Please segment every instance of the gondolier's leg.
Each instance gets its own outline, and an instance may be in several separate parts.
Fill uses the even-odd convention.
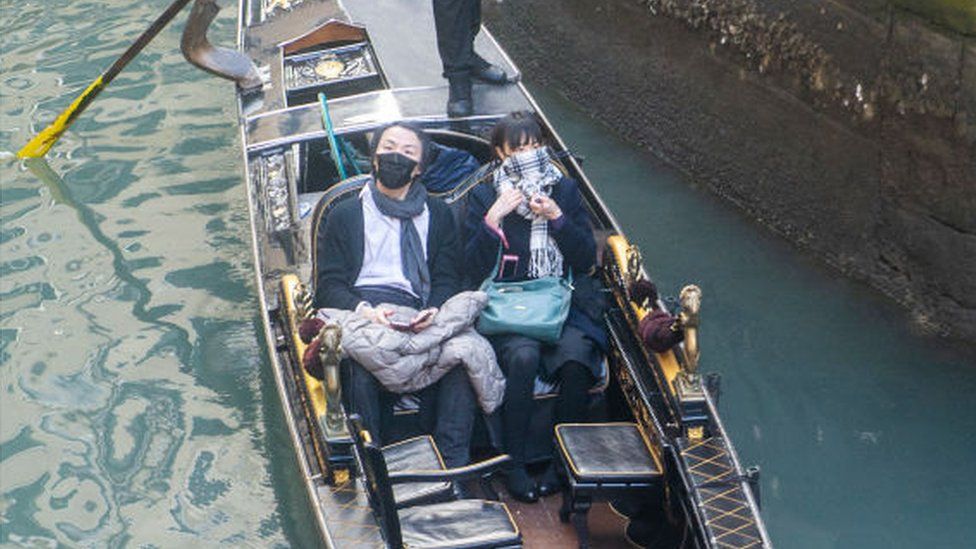
[[[355,361],[347,360],[342,363],[347,373],[347,381],[344,388],[348,401],[347,405],[349,413],[355,413],[361,415],[364,425],[378,444],[383,444],[384,427],[390,426],[393,416],[393,408],[396,396],[383,388],[379,381],[368,371]]]
[[[470,446],[476,410],[476,398],[467,374],[463,367],[455,367],[435,384],[420,392],[422,420],[426,429],[433,431],[433,435],[447,467],[456,467],[466,465],[470,462]]]
[[[443,76],[449,80],[459,77],[470,77],[475,60],[473,43],[480,26],[480,0],[433,0],[433,4],[438,50],[443,64]]]
[[[471,94],[474,53],[473,43],[478,24],[474,7],[480,8],[479,0],[433,0],[433,7],[438,48],[443,67],[443,76],[448,79],[450,87],[447,110],[450,116],[469,116],[473,109]]]
[[[453,117],[470,115],[473,111],[471,89],[473,77],[492,84],[505,84],[510,82],[510,77],[500,68],[489,63],[478,55],[474,49],[474,40],[480,30],[481,22],[481,0],[433,0],[433,7],[438,48],[443,67],[443,76],[448,79],[450,86],[448,105],[448,114]]]

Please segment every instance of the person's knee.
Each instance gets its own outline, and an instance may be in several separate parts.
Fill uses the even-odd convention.
[[[530,371],[533,378],[538,370],[541,355],[540,351],[537,347],[530,345],[523,345],[510,350],[503,359],[507,363],[508,369],[507,376],[526,375]]]

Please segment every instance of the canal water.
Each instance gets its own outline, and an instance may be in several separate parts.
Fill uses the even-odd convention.
[[[0,164],[0,546],[170,547],[194,545],[315,546],[315,537],[258,328],[240,154],[231,86],[187,65],[178,52],[179,24],[166,30],[132,63],[54,148],[47,164]],[[959,547],[968,545],[976,503],[972,460],[976,453],[976,412],[970,402],[976,388],[976,357],[914,328],[911,316],[861,285],[842,279],[742,217],[735,209],[690,185],[648,153],[630,146],[551,91],[538,89],[544,108],[575,151],[587,158],[585,168],[644,256],[664,295],[690,281],[703,287],[702,368],[724,374],[723,416],[744,462],[762,465],[764,512],[772,537],[782,547]],[[165,8],[167,0],[126,3],[59,0],[0,8],[0,149],[13,152],[59,112]],[[210,36],[217,42],[233,42],[235,17],[228,8]]]

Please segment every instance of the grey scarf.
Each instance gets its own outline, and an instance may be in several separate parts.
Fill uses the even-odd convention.
[[[427,193],[425,186],[414,181],[403,200],[395,200],[385,195],[377,189],[374,179],[368,185],[374,202],[382,214],[401,220],[400,243],[403,274],[410,283],[413,290],[425,307],[429,299],[431,286],[430,274],[420,236],[413,221],[415,217],[421,215],[426,207]]]

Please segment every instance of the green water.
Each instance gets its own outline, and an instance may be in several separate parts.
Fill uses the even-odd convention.
[[[231,86],[186,65],[178,51],[180,19],[141,54],[62,139],[51,153],[48,171],[7,162],[0,166],[0,545],[170,547],[195,545],[314,546],[315,535],[258,329],[242,171]],[[976,359],[913,330],[910,316],[865,288],[834,276],[704,192],[694,190],[644,152],[632,148],[552,94],[540,97],[564,137],[588,159],[585,167],[647,260],[666,294],[693,280],[704,288],[703,367],[725,374],[724,417],[744,461],[763,465],[764,515],[779,547],[966,547],[976,500],[971,472],[976,448],[976,412],[969,403],[976,386]],[[120,4],[106,1],[15,3],[0,3],[0,150],[15,150],[65,106],[168,4],[165,0]],[[233,42],[235,16],[226,8],[211,35],[216,42]]]

